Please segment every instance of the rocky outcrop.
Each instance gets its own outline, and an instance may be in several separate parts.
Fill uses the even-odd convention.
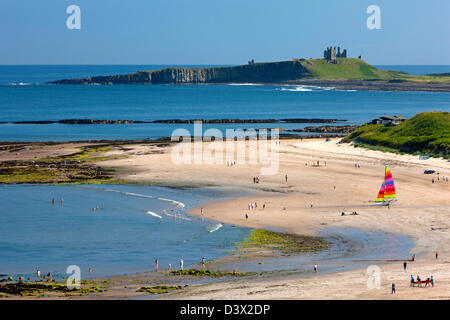
[[[295,132],[326,133],[343,133],[347,134],[352,132],[361,126],[355,125],[344,125],[342,126],[316,126],[306,127],[302,129],[295,129],[287,130],[285,131],[291,132]]]
[[[141,71],[131,74],[104,76],[98,76],[79,79],[67,79],[49,82],[51,84],[184,84],[207,83],[238,83],[255,82],[259,83],[270,82],[277,82],[305,78],[309,77],[309,72],[299,61],[295,60],[266,63],[255,63],[246,65],[227,67],[199,68],[167,68],[159,70],[147,71]]]
[[[310,119],[306,118],[291,118],[289,119],[190,119],[184,120],[180,119],[158,120],[151,121],[129,120],[109,120],[87,119],[67,119],[54,121],[50,120],[43,120],[45,121],[36,120],[9,122],[0,122],[1,123],[26,124],[53,124],[57,123],[64,124],[115,124],[154,123],[177,124],[191,124],[196,121],[200,121],[204,123],[215,124],[245,123],[330,123],[346,121],[348,120],[314,118]]]

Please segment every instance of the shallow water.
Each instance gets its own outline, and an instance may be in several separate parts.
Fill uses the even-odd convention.
[[[223,268],[238,268],[239,271],[275,272],[280,275],[287,273],[312,273],[314,264],[317,264],[321,273],[326,273],[361,268],[391,260],[411,259],[409,252],[414,246],[413,241],[408,237],[401,235],[379,231],[370,231],[347,227],[346,228],[338,227],[334,228],[326,228],[318,232],[318,236],[322,237],[331,243],[331,248],[327,251],[294,255],[280,255],[278,258],[262,259],[254,261],[237,262],[222,264]]]
[[[92,267],[94,277],[125,274],[155,270],[154,260],[158,258],[160,268],[167,269],[169,262],[175,268],[179,268],[179,260],[183,259],[186,267],[200,262],[201,258],[214,259],[221,257],[250,233],[248,229],[233,226],[191,216],[185,213],[185,208],[192,207],[227,195],[204,190],[190,191],[132,185],[70,185],[66,186],[42,185],[1,185],[0,190],[0,202],[2,206],[0,213],[0,274],[12,274],[32,277],[38,267],[43,275],[51,271],[56,278],[66,276],[65,271],[69,265],[78,265],[82,271],[82,278],[88,277],[87,268]],[[52,206],[52,197],[56,198],[56,203]],[[98,205],[100,210],[91,210]],[[152,210],[156,215],[147,214]],[[180,215],[174,220],[173,214]],[[181,208],[180,202],[187,207]],[[64,202],[60,203],[62,197]]]

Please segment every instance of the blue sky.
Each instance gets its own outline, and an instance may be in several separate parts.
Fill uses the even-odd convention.
[[[336,45],[347,48],[351,57],[362,55],[364,60],[372,64],[439,64],[450,65],[450,0],[261,0],[255,1],[243,0],[38,0],[0,0],[0,64],[244,64],[250,59],[257,61],[271,61],[289,59],[296,57],[321,57],[325,46]],[[81,6],[81,30],[67,30],[66,25],[66,8],[73,4]],[[367,17],[366,8],[374,3],[381,8],[381,30],[369,30],[366,26]]]

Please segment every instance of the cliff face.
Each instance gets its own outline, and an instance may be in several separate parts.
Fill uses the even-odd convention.
[[[182,84],[205,83],[219,83],[272,82],[292,80],[307,78],[309,74],[308,70],[298,61],[287,61],[268,63],[261,63],[229,67],[201,68],[167,68],[159,70],[149,71],[141,71],[131,74],[107,76],[99,76],[80,79],[67,79],[49,82],[55,84]]]

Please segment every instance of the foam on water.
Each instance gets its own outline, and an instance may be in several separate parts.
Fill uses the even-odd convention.
[[[201,256],[207,256],[210,260],[219,258],[234,248],[234,244],[240,241],[248,235],[249,230],[225,224],[220,227],[211,220],[187,216],[183,211],[187,208],[200,205],[206,201],[221,199],[220,195],[203,190],[199,192],[134,185],[7,185],[0,187],[0,201],[2,208],[0,218],[0,274],[13,274],[31,277],[38,267],[42,273],[64,274],[68,265],[74,264],[80,266],[83,276],[91,266],[94,271],[93,276],[104,276],[148,271],[153,270],[155,258],[160,261],[160,266],[175,265],[182,257],[186,264],[197,264]],[[52,205],[52,198],[58,199],[63,198],[65,203]],[[91,209],[97,206],[101,208],[101,215]],[[176,204],[184,204],[182,209]],[[158,200],[162,198],[170,201]]]

